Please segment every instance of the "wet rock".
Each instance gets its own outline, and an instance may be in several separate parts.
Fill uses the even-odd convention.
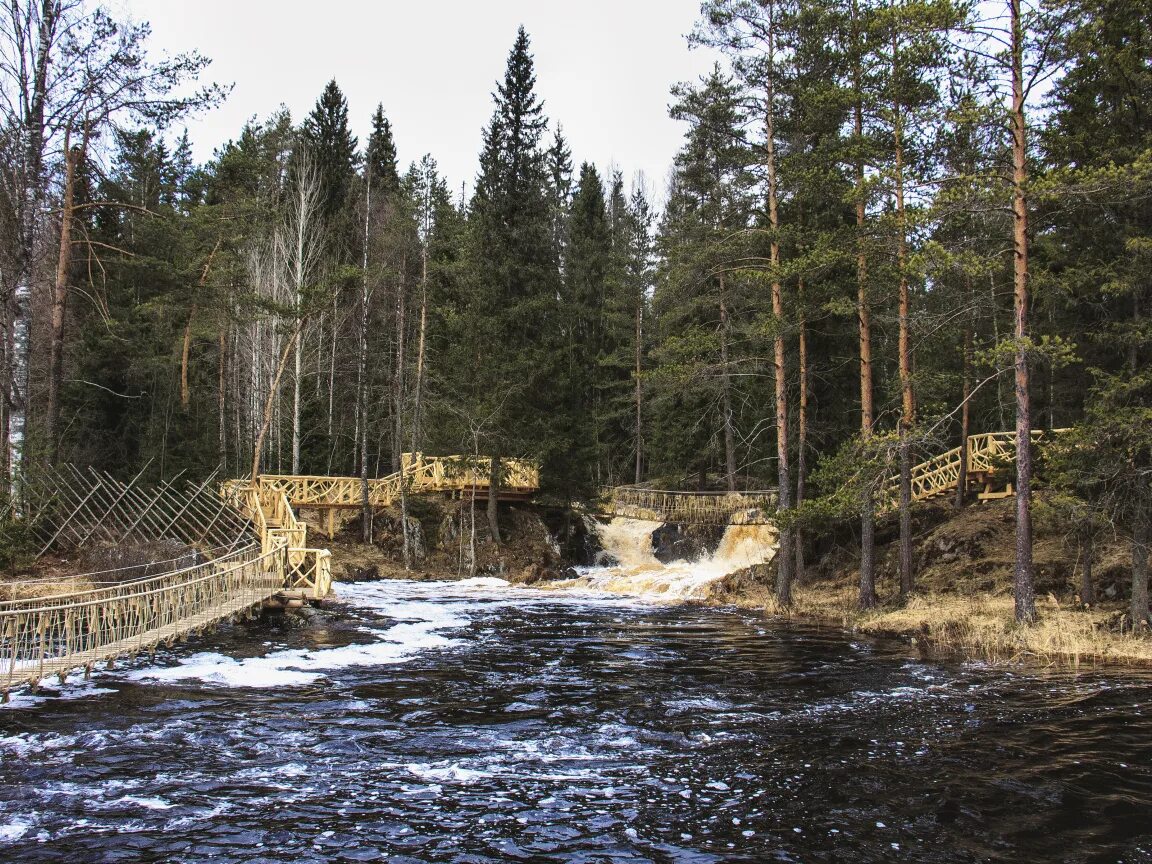
[[[346,565],[344,569],[344,581],[351,582],[376,581],[381,578],[379,567],[375,565],[362,566]]]

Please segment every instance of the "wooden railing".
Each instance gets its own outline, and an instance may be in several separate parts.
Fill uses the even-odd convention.
[[[491,459],[458,456],[432,457],[407,453],[402,458],[403,470],[380,478],[367,479],[369,507],[378,508],[388,507],[399,499],[402,487],[411,493],[442,492],[489,488]],[[357,508],[363,505],[364,481],[357,477],[261,474],[257,487],[264,493],[283,493],[291,506],[314,508]],[[531,492],[539,489],[539,469],[527,461],[507,459],[502,461],[501,488],[515,492]],[[242,486],[245,481],[229,481],[236,486]]]
[[[658,522],[719,525],[734,522],[769,522],[777,503],[776,490],[735,493],[709,492],[688,492],[657,490],[638,485],[617,487],[604,493],[607,511],[618,516]],[[967,452],[968,483],[985,485],[981,498],[998,498],[1013,494],[1011,483],[999,482],[999,491],[992,491],[998,469],[1015,456],[1016,442],[1015,432],[994,432],[969,436]],[[912,501],[919,501],[954,492],[960,479],[962,448],[957,447],[915,465],[912,470]],[[895,509],[899,502],[899,476],[894,476],[885,482],[877,498],[878,511],[885,512]],[[1034,444],[1067,430],[1033,430],[1031,439]]]
[[[768,523],[778,500],[775,490],[731,493],[723,492],[688,492],[652,489],[636,486],[626,486],[613,489],[608,493],[608,509],[613,515],[642,520],[668,523],[722,525],[738,522],[745,524]]]
[[[266,552],[255,545],[210,562],[159,576],[111,586],[47,597],[0,602],[0,692],[6,699],[9,689],[22,684],[35,685],[53,673],[63,677],[71,670],[83,668],[87,673],[99,662],[148,650],[254,608],[283,589],[289,548],[281,544]]]
[[[982,483],[987,487],[983,497],[1001,497],[1012,494],[1010,484],[1004,492],[993,493],[986,490],[998,468],[1005,462],[1014,458],[1016,450],[1016,432],[996,432],[973,435],[968,438],[967,473],[970,483]],[[954,492],[960,479],[961,457],[962,448],[958,447],[913,466],[911,475],[912,501],[919,501]],[[899,476],[894,476],[885,483],[878,502],[882,511],[894,509],[899,506]],[[1033,430],[1030,437],[1034,445],[1045,438],[1064,433],[1064,429],[1051,430]]]
[[[209,561],[156,576],[83,588],[84,577],[75,578],[72,589],[45,596],[21,596],[39,593],[36,586],[7,585],[8,600],[0,601],[0,693],[6,699],[11,687],[38,683],[48,676],[82,668],[89,673],[95,663],[145,651],[254,608],[285,591],[299,597],[324,598],[333,585],[329,550],[307,548],[307,526],[299,520],[283,490],[246,481],[228,481],[220,487],[223,501],[253,526],[254,543]]]

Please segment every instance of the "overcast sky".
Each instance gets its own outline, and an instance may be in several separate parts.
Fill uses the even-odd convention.
[[[694,24],[700,0],[585,0],[578,2],[511,0],[406,0],[341,0],[304,4],[273,0],[110,0],[109,6],[153,25],[152,48],[169,54],[196,49],[213,60],[205,79],[235,85],[225,105],[188,124],[199,161],[207,160],[217,146],[237,136],[247,117],[265,118],[283,102],[298,123],[312,107],[327,81],[335,77],[348,100],[351,125],[363,144],[375,104],[382,103],[394,129],[402,168],[426,152],[433,154],[454,190],[464,181],[472,189],[483,128],[492,113],[491,96],[520,23],[528,29],[536,62],[537,90],[552,123],[561,122],[576,164],[587,159],[603,169],[614,163],[629,177],[642,170],[659,201],[684,128],[667,116],[670,85],[697,77],[710,67],[713,57],[700,49],[689,49],[685,37]]]

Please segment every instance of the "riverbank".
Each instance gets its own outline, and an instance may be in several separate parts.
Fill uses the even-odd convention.
[[[1079,600],[1078,552],[1066,525],[1038,520],[1034,552],[1038,622],[1029,628],[1015,624],[1012,588],[1014,514],[1011,500],[967,507],[957,513],[946,505],[917,507],[914,547],[916,590],[904,601],[899,597],[896,567],[896,542],[889,525],[878,531],[877,591],[881,605],[865,612],[858,608],[858,554],[853,546],[842,540],[829,548],[796,581],[791,609],[779,608],[772,593],[773,566],[750,568],[726,576],[714,585],[708,602],[760,609],[774,619],[825,624],[863,633],[901,637],[931,652],[1001,662],[1030,662],[1066,666],[1119,664],[1152,667],[1152,638],[1124,631],[1130,560],[1127,544],[1115,540],[1097,547],[1094,583],[1099,602],[1088,607]]]

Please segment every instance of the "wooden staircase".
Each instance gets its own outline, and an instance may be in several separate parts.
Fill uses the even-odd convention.
[[[1014,459],[1016,451],[1016,432],[987,433],[969,436],[967,451],[966,492],[976,490],[978,499],[984,501],[1000,499],[1014,496],[1013,482],[1004,480],[999,470],[1003,463]],[[963,448],[957,447],[914,466],[911,473],[912,497],[913,502],[954,494],[960,479]],[[899,503],[899,476],[894,476],[887,481],[879,497],[880,511],[895,510]],[[1067,430],[1033,430],[1031,437],[1033,445]]]

